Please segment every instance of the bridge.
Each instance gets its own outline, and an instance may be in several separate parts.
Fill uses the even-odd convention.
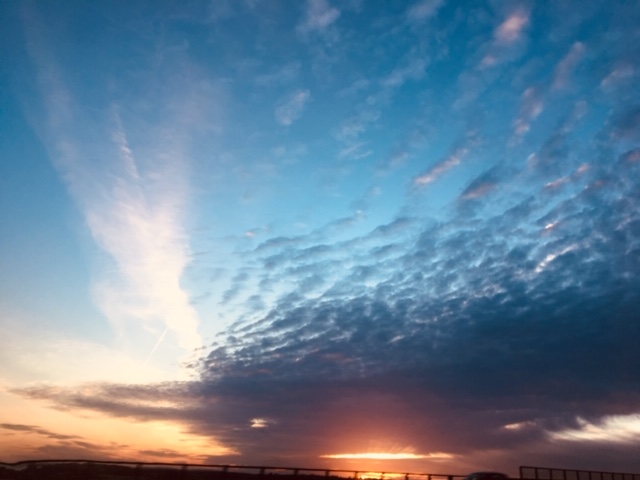
[[[59,460],[29,460],[12,463],[0,462],[0,479],[24,480],[54,480],[58,479],[73,480],[117,480],[122,479],[155,480],[324,480],[462,480],[467,474],[438,474],[418,472],[377,472],[352,470],[294,467],[259,466],[149,462],[105,461],[77,459],[63,459]],[[519,467],[520,480],[640,480],[640,474],[524,466]]]
[[[31,480],[52,479],[114,480],[118,479],[215,480],[260,480],[260,478],[271,480],[344,480],[348,478],[355,480],[373,479],[382,480],[450,480],[463,479],[466,475],[435,474],[415,472],[367,472],[352,470],[291,467],[200,464],[149,462],[105,461],[70,459],[62,460],[30,460],[11,463],[0,463],[0,479],[27,479]]]

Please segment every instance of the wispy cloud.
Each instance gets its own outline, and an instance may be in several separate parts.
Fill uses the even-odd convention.
[[[456,149],[446,158],[436,163],[435,165],[425,172],[413,178],[413,182],[419,186],[424,186],[434,182],[447,172],[461,164],[462,161],[469,152],[469,149],[465,147],[461,147]]]
[[[297,90],[291,94],[278,105],[275,110],[275,119],[281,124],[285,126],[289,126],[301,116],[306,104],[308,103],[311,98],[310,90]]]
[[[610,91],[614,90],[617,85],[630,81],[636,74],[636,68],[630,64],[625,63],[616,67],[601,81],[601,85],[602,89],[606,91]]]
[[[419,80],[424,76],[426,67],[428,66],[428,59],[424,58],[416,57],[410,59],[406,64],[396,68],[385,78],[384,78],[382,82],[385,87],[400,87],[408,80]]]
[[[534,87],[529,87],[523,92],[521,99],[521,105],[519,115],[515,122],[515,135],[519,137],[523,136],[530,130],[531,124],[543,111],[544,105],[540,91]]]
[[[486,52],[479,65],[480,69],[491,68],[512,59],[522,52],[522,45],[524,44],[526,30],[529,25],[530,13],[527,9],[520,7],[507,14],[506,18],[495,28],[493,36],[493,41],[489,44]]]
[[[586,419],[578,417],[576,420],[577,428],[569,428],[565,430],[550,433],[550,437],[555,440],[574,442],[588,441],[600,444],[605,443],[633,443],[640,435],[640,412],[639,414],[606,416],[596,421],[590,421]]]
[[[409,21],[414,22],[420,22],[425,20],[435,15],[444,3],[444,0],[423,0],[416,3],[410,7],[407,11],[407,17]]]
[[[496,41],[502,43],[512,43],[519,40],[522,36],[524,30],[527,26],[529,22],[529,13],[523,9],[517,9],[508,16],[497,28],[494,33]]]
[[[74,435],[69,435],[59,434],[48,430],[38,426],[30,425],[19,424],[5,423],[0,423],[0,428],[6,430],[17,432],[25,433],[29,433],[45,437],[50,439],[59,440],[81,439],[81,437]]]
[[[138,336],[148,327],[158,335],[166,328],[175,335],[179,344],[188,350],[202,344],[198,332],[198,315],[189,302],[189,296],[180,285],[180,279],[189,259],[189,241],[182,224],[189,194],[186,157],[183,153],[181,133],[167,136],[160,125],[155,132],[145,132],[162,138],[163,151],[146,148],[144,170],[131,147],[117,105],[108,109],[111,113],[105,124],[89,123],[82,126],[84,132],[91,128],[95,141],[87,146],[75,135],[84,119],[76,114],[75,102],[64,86],[63,76],[53,55],[37,33],[44,27],[29,25],[31,58],[39,73],[41,94],[46,107],[48,121],[43,127],[45,143],[51,152],[51,156],[72,195],[82,212],[91,233],[97,244],[113,261],[116,268],[104,270],[93,288],[98,304],[123,339],[136,336],[131,329],[138,330]]]
[[[555,75],[553,85],[553,89],[560,89],[568,87],[573,73],[585,55],[586,48],[582,42],[575,42],[569,51],[558,64],[555,70]]]
[[[188,295],[180,286],[180,279],[189,259],[189,248],[186,233],[182,226],[187,185],[177,177],[170,181],[167,175],[176,174],[181,175],[179,163],[184,161],[180,151],[170,152],[167,159],[169,164],[155,171],[159,182],[140,177],[133,155],[128,145],[126,135],[116,114],[116,124],[113,137],[119,152],[122,165],[121,176],[115,177],[102,204],[87,206],[87,221],[94,237],[100,246],[114,258],[119,267],[120,279],[106,279],[98,289],[97,294],[103,303],[102,307],[117,317],[139,316],[143,319],[160,318],[170,330],[176,334],[181,345],[186,348],[195,348],[201,344],[197,331],[199,320],[194,308],[190,305]],[[160,187],[163,192],[157,196],[149,195],[145,190]],[[119,312],[117,306],[125,306]],[[136,298],[131,299],[132,291]],[[128,297],[132,300],[123,302]]]
[[[307,0],[307,6],[305,19],[303,21],[297,28],[299,32],[306,33],[324,30],[338,19],[340,15],[340,11],[334,7],[326,0]]]
[[[301,67],[299,62],[292,62],[281,67],[270,71],[270,72],[258,75],[254,78],[257,85],[270,87],[274,86],[287,84],[297,79],[300,74]]]
[[[488,194],[496,188],[500,180],[497,169],[493,168],[482,174],[472,181],[462,193],[460,197],[463,200],[473,200],[485,197]]]

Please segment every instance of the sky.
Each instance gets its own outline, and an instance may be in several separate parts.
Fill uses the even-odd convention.
[[[291,466],[461,474],[488,469],[517,475],[519,465],[640,472],[640,89],[640,4],[633,0],[473,0],[370,1],[366,0],[62,1],[0,1],[0,459],[77,458]]]

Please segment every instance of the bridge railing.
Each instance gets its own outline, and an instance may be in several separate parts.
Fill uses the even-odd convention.
[[[439,474],[416,472],[369,471],[343,469],[242,465],[220,464],[201,464],[154,462],[110,461],[75,459],[63,459],[59,460],[29,460],[12,463],[0,463],[0,472],[3,468],[18,472],[25,472],[20,477],[29,478],[33,475],[26,475],[27,471],[32,474],[38,471],[42,473],[66,470],[67,478],[78,476],[82,478],[142,478],[149,477],[159,472],[163,472],[163,477],[182,478],[214,478],[222,480],[225,478],[241,480],[267,476],[271,477],[278,476],[293,478],[330,478],[343,480],[347,478],[355,480],[367,479],[388,480],[459,480],[467,475]]]
[[[525,466],[519,468],[521,480],[640,480],[640,474],[584,470],[568,469],[552,468]]]

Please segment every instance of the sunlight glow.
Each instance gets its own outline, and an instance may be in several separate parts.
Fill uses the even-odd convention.
[[[367,453],[352,453],[338,454],[322,455],[321,458],[344,459],[364,459],[387,460],[421,459],[428,458],[437,458],[446,459],[453,458],[453,455],[446,453],[439,452],[427,454],[401,453],[373,452],[369,452]]]

